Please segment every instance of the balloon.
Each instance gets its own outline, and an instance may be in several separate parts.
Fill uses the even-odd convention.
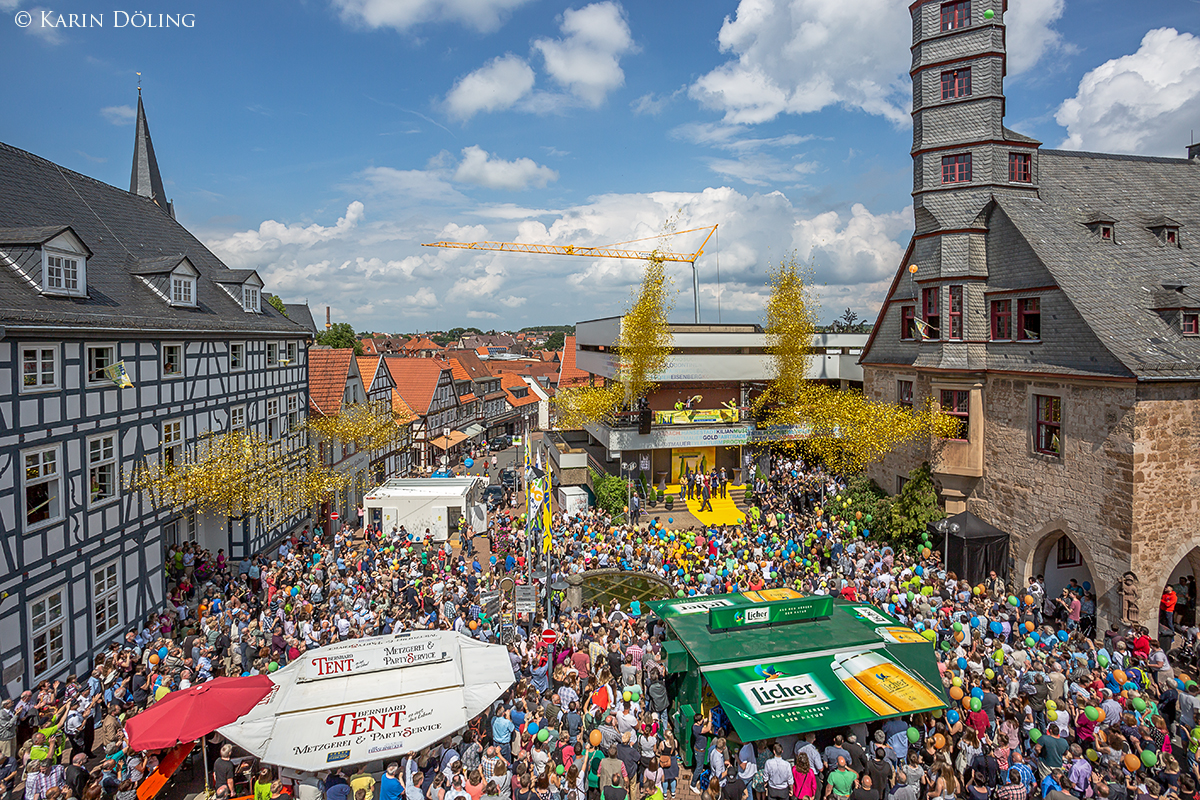
[[[945,737],[939,733],[934,735],[934,744],[935,748],[940,750],[945,747],[946,743]]]
[[[984,670],[985,679],[986,678],[990,680],[995,678],[995,671],[989,667]]]
[[[537,734],[537,739],[542,742],[547,741],[549,737],[549,731],[544,729],[540,729]]]
[[[980,699],[976,698],[971,698],[970,703],[970,707],[973,712],[977,712],[981,710],[982,705]]]
[[[949,691],[950,696],[953,700],[957,701],[961,701],[963,698],[963,692],[961,688],[957,686],[952,686]]]
[[[958,676],[952,676],[952,685],[955,687],[962,687],[962,678]]]
[[[1011,606],[1015,607],[1019,606],[1019,602],[1018,598],[1014,595],[1009,595],[1008,602]]]
[[[527,728],[527,732],[530,736],[535,735],[539,732],[539,727],[536,723],[530,722]]]
[[[976,688],[971,689],[971,696],[974,698],[981,699],[983,695],[982,689],[978,687],[974,687]]]
[[[914,744],[920,741],[920,733],[918,729],[914,727],[909,727],[907,730],[907,736],[909,743]]]
[[[278,670],[279,666],[277,662],[272,661],[268,665],[268,672],[274,672]]]
[[[1069,634],[1064,630],[1060,630],[1057,632],[1057,636],[1060,641],[1065,642],[1069,639]]]
[[[478,622],[474,620],[473,620],[468,623],[469,628],[472,630],[476,630],[478,627]]]
[[[984,19],[990,20],[994,18],[995,14],[994,10],[990,9],[984,10]]]
[[[468,468],[473,467],[474,463],[474,459],[467,457],[464,461],[464,465]]]
[[[1027,605],[1033,605],[1034,600],[1031,595],[1026,595],[1024,598],[1024,603]]]
[[[964,671],[967,667],[967,660],[963,657],[959,657],[956,662],[959,669]],[[960,628],[956,628],[957,631]]]
[[[960,721],[961,717],[958,711],[954,709],[951,709],[947,711],[946,717],[948,722],[952,725],[956,724]]]
[[[1089,721],[1096,722],[1099,718],[1099,709],[1090,705],[1085,708],[1085,715]]]
[[[1130,753],[1123,756],[1123,763],[1126,769],[1130,772],[1136,772],[1141,765],[1141,762],[1137,755]]]
[[[998,621],[993,620],[989,624],[989,628],[993,633],[998,635],[1002,633],[1003,629],[1003,625]]]
[[[168,648],[164,646],[159,648],[158,653],[160,659],[165,659],[168,654]]]
[[[561,764],[556,767],[556,774],[560,775],[564,774],[564,768]]]
[[[957,632],[963,630],[963,624],[959,621],[955,621],[952,626],[953,630]],[[966,668],[964,663],[960,663],[960,669]],[[959,661],[961,662],[965,662],[965,659],[960,658]]]
[[[1106,667],[1109,662],[1109,658],[1106,654],[1100,653],[1097,658],[1098,663],[1102,667]]]
[[[1148,768],[1154,767],[1157,763],[1157,756],[1152,750],[1143,750],[1141,754],[1141,763]]]
[[[1086,752],[1086,756],[1088,760],[1094,762],[1098,762],[1099,754],[1093,749],[1089,748]]]
[[[1032,636],[1028,636],[1024,639],[1026,646],[1031,647],[1035,647],[1035,641]]]
[[[1047,700],[1044,705],[1045,709],[1045,713],[1048,715],[1054,715],[1057,710],[1057,704],[1052,700]]]
[[[1145,700],[1141,697],[1137,697],[1133,699],[1132,704],[1135,710],[1139,712],[1145,711],[1147,705]]]
[[[601,744],[602,738],[601,732],[597,729],[592,731],[589,735],[589,742],[593,747],[597,747]]]
[[[627,690],[623,692],[622,697],[624,701],[628,702],[632,700],[632,693]]]
[[[669,517],[667,522],[669,523],[667,524],[673,524],[673,517]]]
[[[978,628],[981,623],[980,618],[976,616],[971,618],[970,622],[971,628]]]
[[[1035,728],[1030,730],[1029,735],[1031,742],[1035,743],[1041,738],[1042,734],[1038,729]]]
[[[1033,632],[1035,627],[1033,621],[1026,621],[1024,624],[1025,630],[1028,632]]]
[[[160,661],[159,657],[156,652],[150,655],[148,660],[151,665],[157,665]]]
[[[1126,683],[1128,679],[1125,673],[1121,670],[1114,670],[1113,675],[1114,680],[1118,685],[1122,685]]]
[[[292,587],[290,591],[290,592],[293,597],[298,595],[299,593],[299,588],[297,587]]]

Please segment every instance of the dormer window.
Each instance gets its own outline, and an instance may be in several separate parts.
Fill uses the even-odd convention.
[[[1194,312],[1183,312],[1181,315],[1181,327],[1183,335],[1188,336],[1200,336],[1200,313]]]
[[[1094,214],[1083,222],[1089,230],[1099,239],[1103,242],[1111,243],[1115,243],[1115,226],[1116,220],[1107,214]]]
[[[1112,241],[1114,237],[1114,227],[1110,224],[1101,224],[1099,227],[1099,235],[1102,240],[1108,241]]]
[[[243,286],[243,296],[242,298],[243,310],[247,312],[260,313],[260,295],[258,287],[248,286]]]
[[[47,294],[83,297],[87,295],[86,276],[86,250],[72,232],[68,229],[43,245],[42,291]]]
[[[1172,245],[1178,245],[1178,230],[1174,228],[1166,228],[1163,233],[1164,243]]]
[[[173,305],[195,306],[195,279],[191,277],[175,275],[172,278],[171,301]]]
[[[48,255],[46,259],[46,289],[50,291],[57,291],[65,293],[77,293],[79,288],[80,263],[78,259],[69,257]]]

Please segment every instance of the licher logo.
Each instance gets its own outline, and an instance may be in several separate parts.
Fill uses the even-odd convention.
[[[345,760],[349,758],[351,752],[348,748],[344,750],[329,752],[326,759],[327,763],[335,762]]]
[[[754,669],[756,674],[768,681],[769,681],[784,677],[784,673],[780,672],[772,665],[757,665]]]
[[[764,623],[770,621],[770,610],[767,608],[745,608],[744,620],[746,624]]]
[[[766,713],[795,707],[820,705],[829,702],[830,698],[813,676],[809,674],[792,676],[775,675],[764,681],[750,681],[739,684],[738,688],[756,713]],[[765,673],[770,667],[765,665],[761,667]]]

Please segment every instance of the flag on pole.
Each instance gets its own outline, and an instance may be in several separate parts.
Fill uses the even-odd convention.
[[[123,361],[119,361],[104,368],[104,374],[110,380],[119,388],[133,388],[134,385],[128,375]]]

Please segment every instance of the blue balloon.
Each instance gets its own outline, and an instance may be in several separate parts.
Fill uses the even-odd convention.
[[[971,697],[975,698],[982,699],[983,695],[983,691],[980,687],[976,687],[971,690]]]
[[[981,623],[980,618],[976,616],[971,618],[970,622],[971,628],[978,628]]]
[[[993,620],[990,624],[989,627],[992,632],[996,634],[1001,634],[1003,630],[1003,625],[998,621]]]
[[[1057,636],[1060,641],[1066,642],[1069,638],[1069,634],[1064,630],[1060,630],[1057,632]]]
[[[963,657],[959,657],[957,660],[957,665],[960,670],[965,670],[967,666],[967,660]]]
[[[668,519],[668,523],[670,524],[673,523],[673,518],[669,517]]]
[[[474,459],[467,457],[464,461],[464,465],[468,468],[473,467],[474,463]]]
[[[950,709],[947,713],[947,719],[950,724],[957,724],[960,720],[960,715],[958,711],[954,709]]]
[[[164,646],[159,648],[158,653],[160,659],[166,658],[168,654],[168,648]]]
[[[1084,581],[1082,584],[1082,588],[1086,591],[1090,591],[1092,587],[1090,581]]]
[[[924,574],[924,570],[923,566],[918,565],[915,569],[915,572],[917,576],[923,576]]]
[[[539,729],[537,724],[532,722],[528,724],[527,730],[528,734],[533,735],[537,734]]]

